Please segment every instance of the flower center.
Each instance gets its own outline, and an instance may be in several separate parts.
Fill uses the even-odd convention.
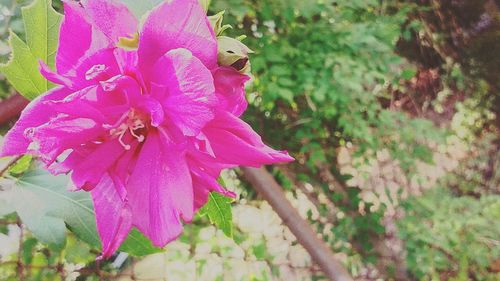
[[[110,129],[109,131],[110,135],[114,137],[118,137],[119,142],[123,146],[125,150],[131,150],[131,145],[126,143],[124,139],[127,133],[131,133],[129,134],[140,143],[144,142],[145,136],[139,132],[146,128],[146,124],[144,116],[136,111],[133,109],[128,112],[124,114],[114,126],[105,125],[105,127]]]

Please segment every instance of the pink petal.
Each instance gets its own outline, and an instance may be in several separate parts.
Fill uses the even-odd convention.
[[[4,146],[1,148],[0,157],[7,156],[21,155],[27,152],[28,147],[31,142],[25,135],[25,130],[32,128],[37,127],[47,122],[57,114],[53,110],[43,102],[47,101],[64,99],[71,91],[66,88],[59,87],[61,88],[56,88],[40,96],[31,102],[22,113],[20,118],[12,129],[7,134],[4,139]]]
[[[108,80],[117,75],[121,74],[114,53],[114,49],[111,48],[107,49],[103,49],[96,52],[89,56],[82,58],[76,68],[64,75],[73,80],[74,90],[82,89],[92,85],[96,85],[103,81]]]
[[[138,31],[138,22],[134,15],[129,10],[125,4],[115,0],[83,0],[81,2],[90,20],[90,22],[109,38],[113,42],[118,42],[120,37],[126,37],[131,36]]]
[[[69,95],[63,100],[51,101],[44,102],[54,111],[58,113],[62,113],[77,118],[90,118],[101,124],[106,125],[114,124],[119,120],[124,121],[122,117],[127,114],[133,108],[139,109],[151,114],[154,121],[158,122],[162,122],[163,118],[163,110],[160,104],[148,96],[142,96],[140,87],[135,80],[127,76],[118,76],[106,81],[102,81],[99,86],[91,86],[75,92]]]
[[[49,81],[55,84],[61,85],[70,88],[74,88],[73,81],[67,77],[64,76],[51,70],[44,62],[40,60],[39,62],[40,66],[40,73]]]
[[[137,108],[143,110],[141,111],[149,113],[151,119],[151,123],[154,127],[158,127],[159,126],[164,122],[165,118],[165,113],[163,108],[161,104],[155,99],[147,97],[143,97],[143,99],[137,106]]]
[[[118,111],[123,113],[133,109],[146,113],[150,116],[152,125],[157,127],[164,122],[165,117],[165,113],[160,102],[149,95],[143,95],[143,91],[135,79],[129,76],[118,75],[106,81],[101,82],[101,88],[97,90],[98,95],[96,99],[95,107],[100,107],[103,113],[110,112],[110,106],[117,107]],[[124,109],[116,105],[127,105]]]
[[[236,194],[227,190],[218,183],[216,179],[220,176],[219,175],[215,176],[210,175],[205,172],[199,168],[194,166],[190,165],[192,180],[193,178],[194,203],[194,208],[196,212],[198,210],[206,204],[208,200],[208,196],[210,192],[217,192],[228,197],[236,198]]]
[[[62,74],[60,70],[57,74],[49,69],[45,64],[41,63],[40,72],[48,80],[54,83],[62,85],[76,91],[93,85],[97,85],[103,81],[108,80],[117,75],[120,74],[120,68],[116,60],[114,53],[114,49],[110,48],[106,48],[95,52],[89,55],[85,55],[79,58],[79,61],[74,64],[66,73]]]
[[[114,140],[107,141],[101,144],[93,145],[94,146],[89,153],[82,150],[76,150],[66,159],[65,164],[73,170],[72,176],[71,176],[74,183],[77,188],[82,188],[86,190],[91,190],[97,185],[103,176],[116,162],[124,153],[133,153],[137,143],[127,140],[133,148],[129,151],[125,150],[118,140],[114,138]]]
[[[92,53],[102,48],[109,47],[112,43],[101,31],[93,27],[88,18],[86,11],[81,7],[79,3],[72,1],[64,1],[64,13],[65,15],[60,30],[59,46],[56,57],[56,65],[57,69],[60,74],[65,74],[75,67],[86,53]]]
[[[62,100],[50,100],[44,102],[49,108],[55,112],[61,114],[65,114],[77,118],[90,118],[96,121],[101,123],[105,122],[106,118],[101,111],[97,108],[96,103],[92,100],[95,96],[96,86],[90,87],[77,92],[72,93]]]
[[[142,94],[142,90],[135,80],[129,76],[118,75],[106,80],[100,82],[100,86],[97,92],[97,98],[96,103],[106,107],[110,106],[127,105],[129,108],[136,105],[144,100],[144,96]]]
[[[141,86],[145,86],[143,82],[142,75],[138,69],[138,56],[137,51],[128,51],[124,49],[120,48],[116,48],[114,51],[115,57],[121,72],[123,75],[127,75],[135,78],[136,80],[141,81]]]
[[[51,120],[46,123],[25,133],[28,139],[37,144],[33,151],[40,156],[45,162],[50,163],[54,161],[64,150],[75,148],[87,142],[95,139],[103,133],[102,126],[96,123],[94,120],[86,118],[72,118],[65,115],[61,115],[51,119]]]
[[[116,162],[113,166],[109,171],[109,174],[113,181],[116,189],[120,196],[122,200],[125,200],[127,197],[126,185],[131,174],[135,166],[137,158],[134,153],[124,153]]]
[[[182,230],[181,216],[185,221],[190,221],[193,216],[193,196],[192,183],[184,153],[173,145],[161,139],[159,133],[153,129],[147,136],[146,141],[139,154],[135,169],[129,180],[127,187],[129,202],[132,209],[134,226],[152,240],[154,245],[162,247],[179,236]]]
[[[228,111],[237,117],[241,116],[248,106],[245,93],[245,83],[251,78],[248,76],[240,73],[233,68],[229,67],[220,67],[214,72],[214,77],[216,93],[219,101],[219,108]]]
[[[56,57],[56,66],[59,73],[65,73],[75,66],[80,59],[90,47],[92,40],[92,26],[86,21],[84,11],[77,2],[68,1],[64,3],[64,12],[65,16],[61,25],[58,51]],[[78,45],[74,43],[78,41]]]
[[[141,70],[145,70],[152,65],[162,56],[168,51],[179,48],[184,48],[191,51],[195,57],[199,58],[207,68],[211,69],[217,67],[217,42],[213,31],[208,20],[205,12],[197,0],[172,0],[170,1],[165,1],[151,12],[145,22],[141,34],[139,48],[139,58]]]
[[[194,138],[192,143],[193,145],[194,151],[195,149],[198,154],[200,153],[203,155],[209,156],[211,158],[215,158],[215,155],[209,141],[206,136],[203,132],[201,132]]]
[[[91,193],[93,199],[97,225],[97,229],[102,243],[102,258],[108,258],[113,255],[122,243],[127,237],[132,225],[132,215],[127,203],[120,198],[119,194],[116,190],[112,180],[109,176],[104,176],[96,187]]]
[[[176,49],[170,51],[161,58],[152,69],[152,73],[151,80],[154,85],[165,85],[169,93],[163,102],[165,112],[169,116],[171,121],[179,127],[185,135],[194,136],[198,134],[203,126],[213,118],[212,108],[216,103],[214,92],[213,78],[209,70],[195,57],[187,49]],[[162,100],[162,96],[157,98]]]
[[[285,152],[277,151],[265,145],[258,134],[254,132],[250,126],[230,113],[220,111],[216,114],[216,118],[206,126],[203,131],[207,137],[218,161],[229,164],[258,167],[262,165],[283,162],[293,161],[294,159]]]

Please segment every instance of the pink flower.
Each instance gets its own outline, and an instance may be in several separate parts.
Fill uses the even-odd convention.
[[[221,170],[241,165],[254,166],[294,160],[284,152],[276,151],[263,144],[260,137],[239,117],[247,107],[243,85],[249,78],[228,67],[220,67],[217,62],[217,41],[203,9],[199,5],[198,0],[176,0],[166,1],[151,12],[139,31],[138,22],[125,6],[116,1],[107,0],[83,0],[79,3],[65,1],[65,17],[61,27],[59,48],[56,59],[57,72],[53,72],[42,64],[41,72],[48,80],[61,85],[36,99],[26,108],[18,122],[5,138],[2,156],[30,153],[38,156],[54,174],[70,173],[75,188],[90,191],[93,197],[99,234],[102,241],[103,257],[108,257],[115,252],[133,227],[139,228],[157,246],[163,246],[179,236],[182,230],[182,222],[191,222],[194,213],[207,202],[208,193],[214,191],[229,196],[233,195],[217,183]],[[138,50],[127,50],[117,47],[118,41],[136,36],[140,32]]]

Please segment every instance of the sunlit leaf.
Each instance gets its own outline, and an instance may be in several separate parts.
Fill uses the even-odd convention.
[[[16,90],[28,99],[33,99],[50,89],[53,86],[39,73],[39,60],[43,61],[50,67],[54,67],[54,59],[58,44],[58,38],[59,28],[62,16],[53,9],[51,0],[35,0],[32,4],[26,7],[22,8],[22,11],[26,34],[26,43],[17,35],[11,31],[9,39],[9,43],[12,50],[12,55],[9,62],[0,66],[0,70],[7,78]]]
[[[34,158],[30,155],[25,155],[14,164],[9,170],[10,173],[15,175],[19,175],[27,171],[29,168],[32,162],[32,158]]]
[[[133,229],[125,241],[120,248],[119,251],[125,252],[133,256],[139,257],[149,255],[155,253],[162,252],[163,250],[152,245],[151,241],[136,229]]]
[[[204,207],[200,209],[200,215],[207,215],[211,222],[220,229],[229,237],[233,237],[233,227],[231,205],[232,199],[215,192],[209,193],[209,199],[207,203]]]

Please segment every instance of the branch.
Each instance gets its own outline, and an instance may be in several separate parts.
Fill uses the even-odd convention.
[[[6,123],[14,118],[19,115],[22,110],[28,105],[29,101],[25,98],[19,94],[16,93],[10,97],[0,102],[0,125],[2,125]]]
[[[352,278],[343,266],[334,256],[329,247],[325,245],[324,241],[320,240],[307,221],[303,219],[286,198],[281,188],[272,175],[263,168],[260,169],[244,167],[242,170],[246,178],[258,193],[264,197],[269,203],[296,237],[300,243],[309,253],[313,259],[319,266],[327,277],[332,280],[339,281],[352,281]]]

